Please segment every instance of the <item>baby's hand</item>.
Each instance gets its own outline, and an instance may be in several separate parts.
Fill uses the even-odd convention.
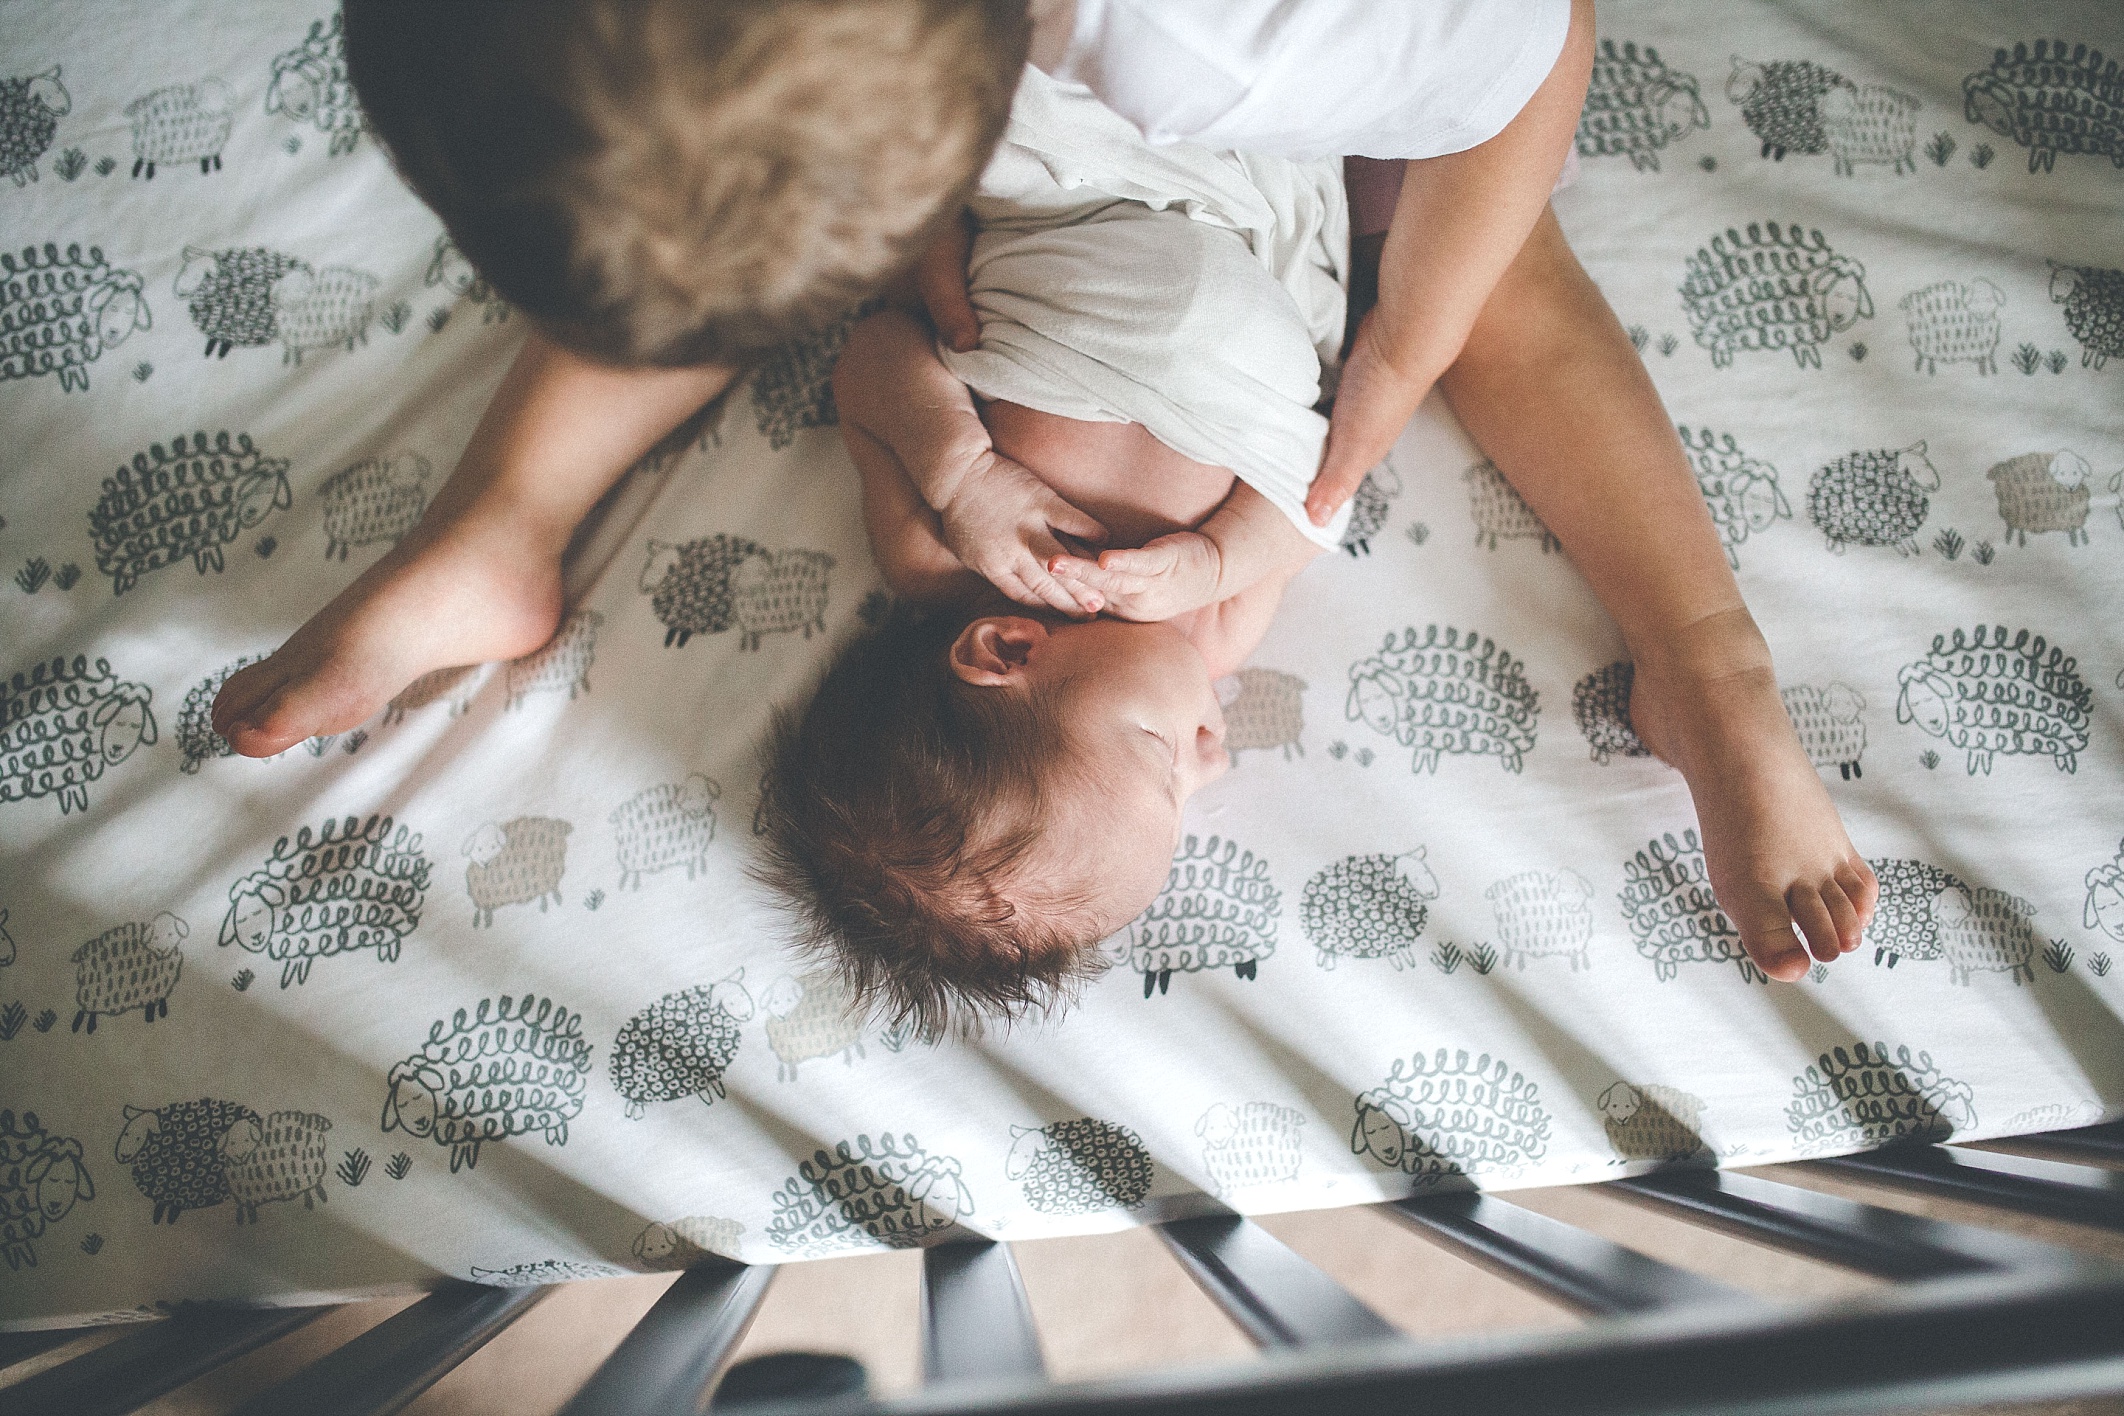
[[[1107,550],[1094,562],[1070,556],[1056,556],[1048,564],[1057,577],[1077,588],[1078,598],[1117,617],[1134,621],[1163,621],[1217,602],[1223,559],[1216,542],[1196,531],[1164,535],[1137,549]]]
[[[1077,616],[1097,614],[1098,605],[1083,603],[1085,595],[1058,581],[1045,567],[1069,552],[1057,533],[1094,546],[1107,539],[1104,526],[1059,496],[1033,472],[990,450],[983,461],[959,479],[954,497],[937,510],[944,542],[958,559],[1014,601]]]

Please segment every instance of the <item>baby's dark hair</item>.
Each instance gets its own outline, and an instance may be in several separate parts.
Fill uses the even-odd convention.
[[[834,319],[904,267],[969,189],[1004,127],[1029,40],[1026,0],[343,0],[348,71],[373,131],[479,273],[559,342],[604,362],[631,365],[733,363]]]
[[[947,655],[965,617],[940,614],[924,618],[904,608],[841,652],[808,706],[778,715],[766,754],[760,817],[765,850],[753,874],[797,906],[803,948],[833,965],[850,986],[860,1007],[925,1039],[979,1033],[985,1024],[1050,1011],[1104,966],[1095,949],[1100,933],[1079,899],[1041,883],[1032,867],[1055,765],[1067,744],[1053,696],[1030,697],[964,683],[951,671]]]

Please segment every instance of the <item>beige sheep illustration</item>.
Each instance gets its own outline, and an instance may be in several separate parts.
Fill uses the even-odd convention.
[[[839,1055],[847,1066],[864,1054],[862,1039],[863,1015],[853,1008],[853,999],[834,972],[821,970],[780,978],[765,991],[760,1000],[768,1016],[764,1025],[769,1045],[778,1059],[778,1080],[796,1081],[801,1062]]]
[[[253,1116],[238,1119],[221,1138],[218,1148],[236,1208],[236,1223],[256,1223],[260,1205],[302,1198],[305,1210],[327,1200],[324,1183],[329,1168],[326,1136],[333,1124],[325,1116],[294,1111],[278,1111],[261,1118]]]

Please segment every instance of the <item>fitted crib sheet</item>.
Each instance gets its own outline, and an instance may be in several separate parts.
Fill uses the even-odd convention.
[[[766,1263],[972,1233],[1008,1239],[1100,1231],[1224,1206],[1251,1212],[1356,1204],[1469,1181],[1492,1189],[1598,1180],[1672,1161],[1763,1163],[1914,1135],[1992,1137],[2124,1115],[2124,513],[2124,223],[2119,75],[2124,22],[2105,5],[1742,5],[1615,0],[1579,141],[1584,175],[1555,205],[1670,403],[1744,587],[1778,654],[1794,718],[1885,892],[1867,947],[1793,987],[1760,982],[1706,892],[1685,787],[1628,735],[1619,635],[1536,521],[1434,401],[1361,491],[1347,546],[1302,575],[1252,665],[1227,684],[1235,770],[1194,799],[1166,893],[1109,947],[1116,966],[1066,1018],[978,1043],[928,1046],[848,1020],[832,984],[783,952],[783,913],[748,880],[762,728],[884,606],[827,388],[832,338],[792,345],[633,474],[574,562],[575,607],[553,645],[520,661],[425,679],[362,728],[261,763],[226,756],[205,709],[232,666],[271,649],[410,525],[453,464],[524,329],[397,182],[350,104],[334,16],[302,0],[191,0],[158,8],[152,39],[130,6],[4,0],[0,96],[0,598],[0,1318],[29,1325],[150,1318],[183,1299],[315,1300],[464,1277],[503,1285],[682,1265],[714,1252]]]

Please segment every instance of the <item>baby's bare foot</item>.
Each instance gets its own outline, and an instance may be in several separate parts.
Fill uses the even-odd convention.
[[[1827,963],[1856,948],[1878,900],[1876,876],[1850,842],[1840,817],[1792,727],[1759,635],[1743,610],[1737,622],[1712,628],[1735,636],[1732,651],[1690,655],[1687,665],[1638,666],[1630,705],[1634,727],[1649,749],[1684,773],[1697,811],[1710,881],[1721,907],[1739,931],[1747,954],[1769,977],[1791,983],[1807,974],[1811,958]]]
[[[215,730],[241,755],[267,758],[311,737],[352,729],[418,676],[435,669],[519,656],[544,645],[557,625],[561,608],[559,562],[502,533],[478,534],[458,525],[426,538],[417,530],[302,626],[276,653],[228,678],[212,709]]]

